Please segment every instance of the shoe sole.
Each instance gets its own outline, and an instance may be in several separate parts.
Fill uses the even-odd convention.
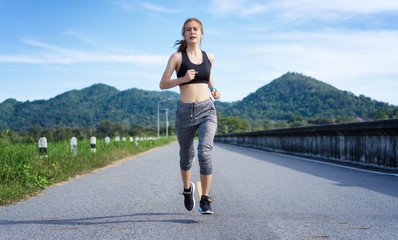
[[[201,214],[208,215],[210,215],[214,213],[214,212],[209,210],[207,211],[202,211],[202,210],[199,206],[198,210]]]

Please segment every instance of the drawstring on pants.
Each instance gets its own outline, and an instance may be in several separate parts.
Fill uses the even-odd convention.
[[[195,101],[193,104],[192,102],[191,113],[191,120],[192,122],[195,118],[196,106]]]

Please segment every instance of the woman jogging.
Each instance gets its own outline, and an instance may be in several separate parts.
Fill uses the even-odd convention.
[[[212,154],[213,142],[217,126],[217,120],[215,107],[209,93],[209,90],[214,99],[220,99],[220,92],[215,89],[211,73],[214,57],[211,53],[206,53],[200,49],[200,44],[203,37],[203,27],[201,22],[195,18],[191,18],[186,20],[183,26],[182,33],[184,39],[175,43],[180,46],[177,52],[171,55],[161,80],[160,85],[160,89],[169,89],[179,85],[180,91],[180,98],[177,108],[175,126],[180,148],[180,166],[183,185],[184,205],[189,212],[195,207],[195,201],[194,197],[195,185],[190,181],[192,161],[194,157],[194,148],[193,144],[196,131],[198,131],[199,142],[198,147],[198,159],[200,167],[200,178],[202,190],[199,211],[203,214],[214,214],[210,205],[211,201],[209,193],[212,177]],[[177,74],[177,79],[170,79],[175,70]]]

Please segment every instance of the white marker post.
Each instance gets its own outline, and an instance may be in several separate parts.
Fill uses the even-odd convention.
[[[130,139],[130,142],[133,142],[133,140],[134,142],[133,137],[128,138]]]
[[[39,153],[41,156],[44,152],[46,158],[47,156],[47,139],[45,137],[41,137],[39,140],[38,144],[39,146]]]
[[[139,137],[135,137],[135,145],[138,146]]]
[[[119,142],[120,141],[120,137],[118,136],[116,136],[115,139],[116,142]]]
[[[95,153],[96,151],[96,137],[92,137],[90,138],[91,148],[91,152]]]
[[[72,137],[70,141],[71,147],[71,151],[73,155],[76,155],[77,153],[77,139],[76,137]]]
[[[122,137],[122,141],[125,142],[126,142],[126,137]]]
[[[110,142],[110,138],[109,137],[105,137],[105,143],[107,146]]]

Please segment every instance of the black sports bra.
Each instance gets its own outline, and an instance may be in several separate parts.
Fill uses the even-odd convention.
[[[203,60],[201,64],[193,64],[189,59],[186,50],[184,50],[180,53],[182,53],[182,62],[180,68],[177,73],[177,77],[180,78],[180,77],[184,77],[188,69],[195,69],[198,73],[196,74],[194,79],[189,82],[181,84],[180,86],[183,85],[195,83],[204,83],[208,84],[210,79],[211,62],[208,58],[206,52],[202,51],[203,56]]]

